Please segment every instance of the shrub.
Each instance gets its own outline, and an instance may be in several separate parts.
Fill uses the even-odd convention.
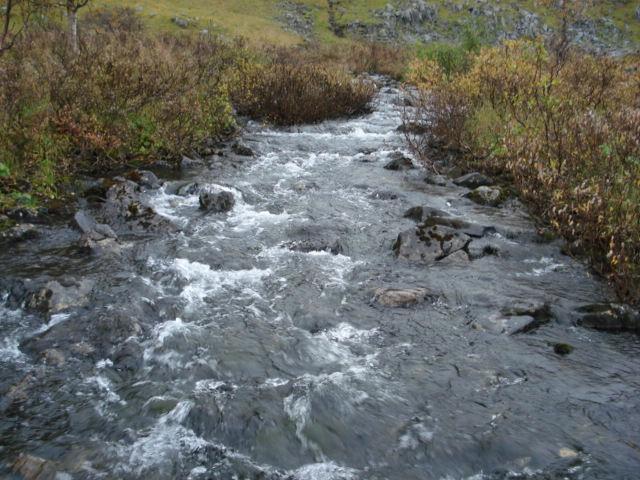
[[[427,59],[413,69],[413,76],[422,89],[418,97],[419,112],[417,120],[429,126],[429,135],[449,147],[463,151],[463,161],[491,172],[509,175],[526,201],[571,242],[592,258],[595,267],[612,280],[622,297],[634,301],[640,300],[640,79],[637,60],[618,60],[570,51],[560,57],[549,52],[542,43],[535,41],[507,41],[501,46],[482,49],[470,58],[466,69],[446,75],[437,63]],[[426,157],[426,141],[413,143],[419,153]]]
[[[280,49],[269,53],[269,59],[261,64],[250,62],[243,65],[232,87],[232,94],[238,113],[280,125],[288,125],[319,122],[327,119],[355,115],[367,112],[376,90],[373,83],[364,79],[354,78],[340,66],[318,63],[305,57],[303,53],[294,50]]]
[[[160,158],[175,159],[184,151],[196,149],[207,139],[224,134],[234,125],[225,79],[226,73],[235,63],[238,55],[232,47],[214,38],[155,36],[141,33],[116,35],[99,31],[85,34],[81,52],[72,56],[65,47],[64,34],[56,30],[31,34],[0,59],[0,160],[10,174],[0,177],[0,188],[5,194],[14,189],[46,196],[56,196],[61,182],[79,172],[101,172],[131,163],[142,163]]]

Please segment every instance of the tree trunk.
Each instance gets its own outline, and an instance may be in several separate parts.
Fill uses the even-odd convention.
[[[70,47],[74,53],[79,53],[78,34],[78,26],[77,9],[68,7],[67,12],[69,43]]]

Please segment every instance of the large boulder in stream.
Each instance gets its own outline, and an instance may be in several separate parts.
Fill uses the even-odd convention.
[[[640,333],[640,312],[625,305],[605,303],[594,304],[583,306],[577,310],[580,316],[577,323],[582,326],[598,330],[615,333],[626,332]]]
[[[223,213],[232,210],[235,204],[235,198],[231,192],[215,188],[205,188],[200,191],[199,200],[200,209],[207,212],[214,213]]]
[[[432,263],[441,260],[454,253],[460,250],[464,250],[471,241],[469,236],[452,228],[439,225],[422,225],[416,228],[408,230],[399,234],[395,243],[393,249],[397,257],[416,262],[427,263]]]
[[[438,225],[451,228],[459,231],[471,237],[477,238],[481,238],[489,234],[497,232],[495,228],[490,226],[484,226],[479,224],[473,223],[454,217],[442,210],[427,206],[417,206],[409,209],[405,212],[404,217],[411,219],[426,226],[434,226]]]
[[[142,201],[140,187],[133,181],[122,179],[118,179],[114,185],[109,188],[103,207],[103,215],[108,224],[115,229],[142,232],[152,231],[157,232],[175,232],[179,229],[167,219],[158,214],[154,209]]]
[[[403,154],[402,152],[394,152],[389,156],[390,160],[384,167],[385,169],[393,171],[405,170],[414,169],[415,167],[411,159]]]
[[[425,301],[429,298],[435,298],[435,296],[428,290],[424,288],[411,288],[403,289],[381,288],[376,290],[374,297],[374,301],[384,306],[391,307],[409,307]]]

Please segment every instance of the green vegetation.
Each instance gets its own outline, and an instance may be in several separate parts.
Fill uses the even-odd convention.
[[[640,301],[640,65],[636,58],[618,59],[593,56],[568,49],[559,42],[557,50],[548,50],[541,41],[508,41],[498,47],[486,47],[475,53],[463,50],[452,57],[436,55],[414,62],[409,78],[420,88],[418,121],[428,127],[430,140],[414,142],[415,149],[426,158],[429,143],[436,143],[460,152],[463,161],[469,167],[508,177],[519,190],[521,197],[570,242],[572,252],[585,254],[591,257],[596,268],[612,280],[623,298]]]

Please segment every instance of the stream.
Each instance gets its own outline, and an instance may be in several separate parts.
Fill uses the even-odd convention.
[[[640,475],[640,341],[638,335],[603,333],[576,324],[581,306],[615,300],[610,288],[583,264],[561,253],[561,241],[544,241],[523,207],[514,199],[497,208],[479,205],[464,197],[469,190],[449,182],[439,186],[423,181],[427,172],[421,168],[393,171],[384,168],[395,151],[409,156],[401,132],[400,89],[390,83],[382,88],[371,114],[358,118],[277,130],[250,122],[241,140],[256,156],[244,157],[229,153],[166,180],[160,188],[145,188],[140,198],[175,229],[129,230],[114,226],[118,239],[106,253],[92,254],[78,247],[80,232],[70,224],[45,226],[42,236],[0,251],[0,301],[0,474],[3,478],[54,479],[256,479],[327,480],[637,479]],[[431,262],[395,255],[393,247],[400,232],[416,230],[416,222],[404,213],[415,206],[427,206],[466,225],[465,248]],[[197,193],[178,189],[191,181],[232,193],[236,203],[228,213],[203,213]],[[55,281],[59,302],[52,312],[26,308],[18,290]],[[408,305],[394,306],[394,294],[407,296],[419,297]],[[575,347],[567,356],[553,351],[557,342]],[[87,202],[85,208],[100,220],[101,205]]]

